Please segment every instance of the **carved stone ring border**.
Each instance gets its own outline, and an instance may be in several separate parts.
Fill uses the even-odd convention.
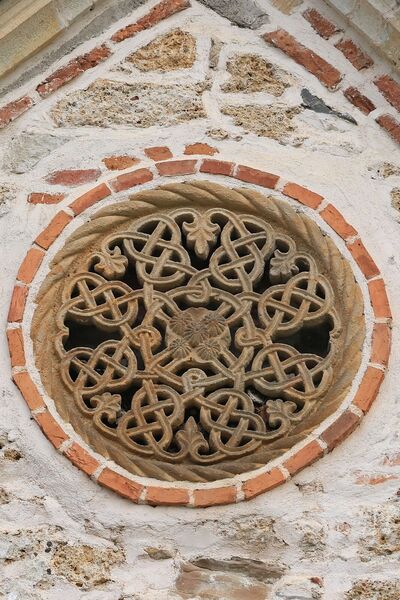
[[[154,168],[134,169],[94,188],[75,199],[68,208],[57,213],[46,229],[39,234],[21,265],[13,292],[9,311],[7,332],[14,380],[30,409],[34,418],[53,445],[75,465],[100,484],[137,503],[147,504],[204,507],[248,500],[283,483],[296,473],[333,449],[355,429],[376,398],[387,368],[390,350],[391,330],[391,314],[383,280],[377,267],[353,227],[349,225],[333,205],[326,202],[323,197],[295,183],[284,183],[276,175],[226,161],[200,158],[193,160],[171,160],[157,163]],[[181,482],[172,483],[133,476],[85,447],[72,436],[52,407],[48,405],[28,372],[24,336],[30,336],[25,330],[25,322],[29,316],[25,309],[30,286],[34,281],[43,259],[51,246],[69,223],[86,209],[114,193],[132,188],[163,175],[183,176],[195,172],[212,174],[214,180],[221,175],[269,189],[275,189],[317,212],[325,221],[345,242],[365,280],[374,317],[370,356],[362,378],[350,404],[335,412],[335,419],[317,436],[310,434],[301,445],[284,454],[271,465],[227,479],[205,484]]]

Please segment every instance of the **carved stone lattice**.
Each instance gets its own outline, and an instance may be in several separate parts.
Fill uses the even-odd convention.
[[[361,295],[350,268],[330,239],[311,221],[282,202],[247,190],[233,190],[205,182],[170,185],[134,196],[131,201],[103,209],[71,237],[56,257],[40,292],[32,328],[37,364],[48,392],[53,397],[60,413],[94,449],[136,474],[166,479],[212,480],[257,468],[302,439],[312,428],[333,411],[344,396],[359,365],[364,329]]]

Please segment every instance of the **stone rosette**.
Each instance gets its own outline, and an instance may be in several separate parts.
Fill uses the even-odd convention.
[[[194,157],[190,159],[169,160],[156,163],[154,167],[134,169],[98,185],[73,201],[68,208],[57,213],[46,229],[39,234],[20,267],[10,306],[7,331],[14,381],[19,388],[37,422],[53,445],[83,471],[101,484],[134,501],[152,505],[209,506],[247,500],[279,485],[296,473],[333,449],[357,427],[362,417],[369,409],[378,393],[388,363],[391,333],[391,315],[383,280],[377,267],[365,248],[355,229],[347,223],[341,214],[321,196],[297,184],[282,182],[278,176],[229,161]],[[28,330],[29,310],[25,311],[30,305],[29,288],[34,283],[42,262],[54,242],[75,217],[104,199],[120,191],[124,191],[151,181],[157,184],[158,177],[191,175],[197,173],[209,173],[217,183],[220,175],[268,189],[274,189],[316,212],[343,240],[358,266],[365,283],[374,316],[370,356],[357,390],[352,392],[351,402],[344,400],[332,418],[317,428],[318,434],[312,432],[299,444],[262,468],[210,483],[169,482],[145,479],[131,474],[95,453],[74,434],[70,435],[71,426],[66,426],[50,401],[49,406],[37,380],[26,360],[29,350],[25,347],[30,334]]]

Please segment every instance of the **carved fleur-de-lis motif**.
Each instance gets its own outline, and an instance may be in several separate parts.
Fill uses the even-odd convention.
[[[194,249],[198,257],[205,259],[209,256],[210,249],[215,246],[220,228],[218,224],[212,223],[208,215],[204,214],[198,214],[192,223],[183,223],[183,230],[187,237],[187,244]]]
[[[128,263],[128,259],[122,254],[119,247],[115,247],[109,254],[105,252],[94,255],[93,260],[97,261],[94,267],[95,272],[100,274],[108,280],[121,278],[125,274]]]

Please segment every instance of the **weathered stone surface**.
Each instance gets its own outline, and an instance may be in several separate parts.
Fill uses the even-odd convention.
[[[218,39],[213,39],[211,40],[211,44],[209,56],[209,65],[210,69],[216,69],[218,65],[220,55],[223,45],[224,45],[222,41]]]
[[[346,592],[345,600],[398,600],[400,597],[400,580],[396,581],[376,581],[369,579],[356,581],[350,590]]]
[[[270,600],[323,600],[322,580],[318,577],[288,576],[283,578],[278,583]]]
[[[57,103],[51,113],[53,118],[58,126],[86,126],[109,127],[117,125],[128,125],[141,128],[145,128],[155,125],[173,125],[205,116],[201,95],[205,85],[190,85],[186,86],[146,84],[130,84],[107,80],[97,80],[85,90],[72,93]]]
[[[194,38],[190,33],[178,29],[170,32],[154,40],[128,57],[127,60],[141,71],[171,71],[179,69],[186,69],[193,66],[196,56],[196,42]]]
[[[392,176],[400,176],[400,166],[387,162],[383,162],[373,166],[367,168],[372,173],[371,177],[374,179],[385,179]]]
[[[269,21],[267,13],[261,9],[259,5],[253,0],[235,0],[235,3],[230,0],[200,0],[201,3],[212,9],[216,12],[234,23],[240,27],[246,27],[252,29],[256,29]]]
[[[247,93],[264,91],[276,96],[281,96],[285,90],[289,85],[287,76],[284,72],[273,65],[263,58],[257,55],[247,54],[235,56],[227,64],[227,71],[231,76],[230,80],[221,87],[222,91],[227,92],[242,92]]]
[[[364,513],[364,519],[365,535],[360,538],[359,545],[359,554],[362,561],[368,561],[373,560],[378,556],[392,557],[398,559],[400,556],[400,503],[396,501],[390,501],[375,508],[367,509]]]
[[[92,547],[88,545],[71,545],[64,543],[58,545],[52,557],[51,564],[54,573],[63,577],[80,588],[86,589],[103,584],[111,580],[110,570],[113,566],[124,561],[124,553],[119,549],[115,548],[102,548]]]
[[[16,191],[8,184],[0,184],[0,217],[8,213],[10,209],[12,200]]]
[[[261,561],[237,557],[225,559],[202,558],[183,564],[176,583],[176,588],[182,598],[189,599],[196,597],[212,600],[220,600],[224,598],[231,600],[265,600],[272,584],[281,576],[281,572],[270,568]]]
[[[283,13],[287,15],[291,14],[295,9],[303,3],[303,0],[271,0],[274,7],[275,7]]]
[[[232,117],[235,125],[243,128],[248,131],[256,133],[258,136],[269,137],[281,141],[287,139],[290,134],[296,131],[296,127],[292,119],[300,112],[299,108],[276,104],[276,105],[265,106],[257,105],[225,106],[221,108],[221,112],[225,115]]]
[[[220,535],[225,538],[231,543],[250,550],[257,550],[259,553],[267,548],[271,551],[271,556],[275,561],[281,554],[285,545],[276,533],[274,519],[257,515],[252,514],[232,519],[229,524],[221,523],[216,523],[217,530]]]
[[[171,550],[166,548],[156,547],[145,547],[144,550],[149,557],[154,560],[165,560],[170,559],[174,557],[176,553]]]
[[[47,156],[56,149],[67,142],[68,138],[45,133],[39,133],[25,132],[12,139],[5,153],[3,164],[4,168],[18,174],[29,171],[41,160]]]
[[[391,203],[393,207],[394,208],[399,211],[400,211],[400,188],[393,188],[391,191]]]

